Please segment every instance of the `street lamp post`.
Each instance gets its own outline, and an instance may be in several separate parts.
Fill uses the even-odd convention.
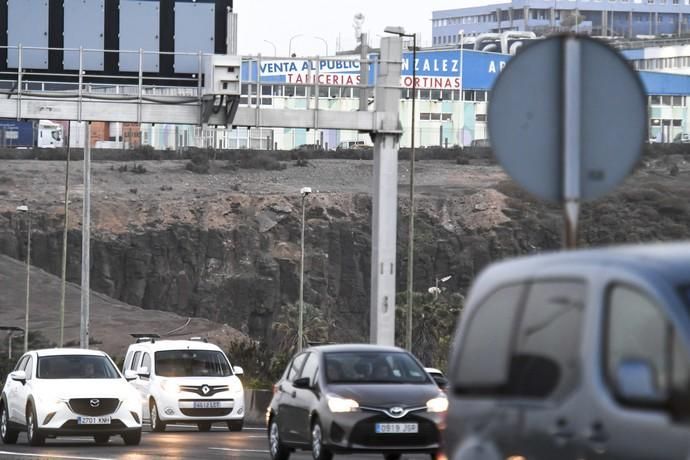
[[[30,303],[30,284],[31,250],[31,217],[29,208],[25,205],[16,207],[16,211],[26,213],[27,217],[27,244],[26,267],[26,286],[25,309],[24,347],[25,354],[28,350],[29,321]]]
[[[461,105],[462,122],[460,134],[459,145],[464,148],[464,123],[465,125],[464,116],[464,71],[463,66],[464,62],[464,28],[458,32],[460,32],[460,72],[460,99]]]
[[[306,198],[312,191],[310,187],[303,187],[300,192],[301,194],[301,209],[302,213],[301,224],[301,240],[300,263],[300,276],[299,299],[298,337],[298,352],[302,351],[304,339],[304,326],[303,328],[304,314],[303,289],[304,287],[304,263],[305,241],[305,204]]]
[[[265,42],[269,44],[273,47],[274,53],[274,57],[277,56],[277,49],[275,43],[271,42],[273,41],[266,40],[262,40]]]
[[[317,36],[314,37],[314,38],[323,42],[325,46],[326,53],[325,56],[329,56],[329,49],[327,40],[325,38]]]
[[[292,56],[292,41],[296,38],[301,37],[304,35],[302,34],[298,34],[293,36],[289,39],[289,50],[288,55],[291,56]]]
[[[417,87],[416,83],[416,33],[407,34],[402,27],[388,27],[383,31],[404,37],[411,37],[413,40],[412,73],[412,109],[411,132],[410,173],[410,181],[409,198],[410,204],[408,233],[407,298],[407,317],[406,340],[406,347],[410,352],[412,348],[413,285],[414,267],[413,259],[414,257],[414,224],[415,206],[414,197],[415,151],[415,131],[416,109],[416,91]]]

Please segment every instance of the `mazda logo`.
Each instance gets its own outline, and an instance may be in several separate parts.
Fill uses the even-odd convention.
[[[203,385],[205,386],[202,386],[201,390],[204,395],[206,395],[211,391],[209,387],[207,385]]]
[[[99,399],[91,399],[89,403],[91,407],[95,408],[100,406],[100,402],[101,403]]]

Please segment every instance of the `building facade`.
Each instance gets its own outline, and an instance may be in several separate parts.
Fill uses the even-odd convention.
[[[461,32],[465,37],[477,36],[484,33],[497,33],[514,30],[541,33],[576,29],[580,32],[598,36],[612,36],[632,38],[639,36],[680,36],[690,33],[690,0],[513,0],[486,6],[434,11],[432,15],[432,40],[434,46],[451,45],[459,43]]]

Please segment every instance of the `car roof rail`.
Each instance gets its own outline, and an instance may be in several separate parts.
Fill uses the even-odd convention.
[[[155,343],[156,339],[160,339],[160,335],[153,333],[133,333],[129,335],[136,339],[136,343],[148,342]]]
[[[208,343],[208,338],[204,337],[196,336],[192,337],[190,337],[189,341],[200,341],[206,343]]]

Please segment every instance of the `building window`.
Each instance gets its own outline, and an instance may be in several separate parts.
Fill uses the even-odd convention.
[[[429,113],[420,113],[420,120],[425,121],[431,120],[431,114]]]
[[[450,113],[444,113],[440,115],[442,116],[441,117],[442,121],[451,121],[452,119],[452,114]]]
[[[486,122],[487,120],[487,115],[485,114],[476,114],[475,116],[475,120],[478,122]]]

